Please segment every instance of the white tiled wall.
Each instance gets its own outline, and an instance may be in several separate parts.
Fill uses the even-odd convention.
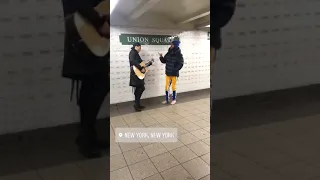
[[[230,23],[223,30],[222,36],[223,42],[223,48],[218,53],[217,60],[214,66],[212,97],[216,99],[256,93],[320,83],[320,73],[319,69],[320,65],[320,4],[320,0],[277,0],[273,1],[267,0],[258,1],[252,0],[239,0],[235,14]]]
[[[122,45],[119,40],[119,36],[121,33],[132,34],[166,35],[179,35],[181,43],[180,47],[183,54],[185,63],[183,68],[180,72],[180,76],[177,83],[177,93],[209,88],[210,86],[210,42],[207,38],[207,32],[201,31],[184,31],[156,29],[123,28],[117,27],[111,27],[111,49],[110,47],[111,55],[111,68],[110,76],[111,80],[110,85],[111,92],[110,93],[110,100],[111,104],[130,101],[134,99],[132,89],[129,85],[130,72],[128,55],[132,46],[128,45]],[[158,52],[165,54],[170,46],[168,45],[143,45],[140,55],[144,61],[148,62],[151,58],[155,58],[155,63],[149,68],[149,72],[145,78],[146,90],[143,95],[143,98],[154,97],[164,95],[165,87],[164,88],[165,78],[165,65],[160,62]]]
[[[75,102],[69,103],[70,91],[70,81],[61,77],[61,71],[63,52],[64,26],[62,6],[60,0],[4,0],[0,2],[0,106],[0,134],[8,133],[58,125],[71,123],[79,121],[79,113]],[[109,110],[107,101],[101,111],[100,116],[104,116]]]

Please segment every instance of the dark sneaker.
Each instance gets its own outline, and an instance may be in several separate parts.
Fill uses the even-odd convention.
[[[78,136],[76,139],[76,145],[78,146],[79,150],[79,151],[84,157],[92,159],[90,158],[97,158],[102,157],[100,150],[98,146],[99,145],[93,145],[93,143],[84,142],[83,139]]]
[[[140,107],[139,107],[136,105],[134,105],[134,108],[136,112],[140,112],[141,111]]]
[[[110,143],[107,141],[97,141],[96,144],[97,148],[102,149],[108,149],[110,147]]]
[[[85,157],[91,159],[95,158],[99,158],[102,157],[100,150],[98,148],[90,147],[91,148],[85,147],[79,147],[79,152]]]

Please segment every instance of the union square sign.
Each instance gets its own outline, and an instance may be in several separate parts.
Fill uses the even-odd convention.
[[[132,45],[132,44],[137,42],[143,45],[170,45],[173,40],[179,40],[179,37],[175,35],[155,35],[137,34],[121,34],[119,37],[119,39],[122,45]]]

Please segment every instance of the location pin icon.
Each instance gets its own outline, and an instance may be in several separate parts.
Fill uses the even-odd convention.
[[[121,138],[122,137],[122,133],[119,133],[119,137]]]

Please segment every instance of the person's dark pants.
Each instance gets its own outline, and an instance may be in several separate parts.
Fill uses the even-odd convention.
[[[104,78],[89,78],[81,81],[81,86],[79,98],[80,116],[80,132],[79,137],[81,142],[81,146],[88,148],[93,147],[97,141],[97,134],[96,129],[97,117],[103,102],[109,90],[108,81]]]
[[[211,47],[210,58],[211,60],[210,65],[211,63],[210,72],[210,118],[211,116],[210,120],[213,116],[213,95],[212,97],[213,91],[212,93],[213,87],[212,89],[213,83],[213,72],[214,62],[216,61],[217,53],[217,52],[215,48]],[[211,123],[212,125],[212,122]]]
[[[144,85],[139,86],[135,87],[134,96],[135,94],[135,105],[139,107],[140,105],[141,107],[140,100],[142,95],[145,89]]]

